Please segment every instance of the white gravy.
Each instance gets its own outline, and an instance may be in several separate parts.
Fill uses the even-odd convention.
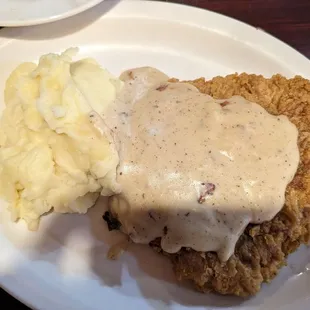
[[[120,157],[120,164],[118,168],[118,181],[122,188],[121,194],[112,197],[110,207],[112,214],[120,221],[122,231],[130,236],[134,242],[146,244],[161,236],[161,248],[168,253],[175,253],[183,247],[189,247],[197,251],[216,251],[221,260],[225,261],[233,254],[236,242],[249,223],[259,223],[270,220],[280,211],[284,204],[286,187],[293,177],[297,169],[299,161],[299,152],[297,144],[298,131],[286,116],[275,116],[270,114],[258,104],[250,102],[238,96],[223,100],[216,100],[209,96],[201,93],[193,86],[183,83],[168,83],[168,76],[153,68],[139,68],[124,72],[120,77],[125,83],[124,88],[112,110],[105,115],[106,122],[113,128],[114,138],[118,142]]]

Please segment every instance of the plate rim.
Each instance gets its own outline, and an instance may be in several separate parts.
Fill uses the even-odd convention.
[[[274,43],[277,49],[282,48],[288,53],[288,57],[292,54],[300,61],[300,65],[305,64],[309,66],[310,60],[305,56],[286,43],[268,33],[239,20],[211,11],[186,5],[166,2],[148,1],[132,0],[128,0],[120,4],[124,6],[123,10],[127,7],[132,11],[138,11],[138,13],[143,13],[143,9],[141,7],[163,6],[167,7],[170,6],[173,10],[175,15],[178,15],[177,10],[190,10],[200,12],[199,14],[206,14],[215,18],[225,19],[228,22],[233,22],[240,25],[241,28],[245,28],[250,31],[254,31],[264,38]],[[39,303],[35,303],[33,298],[40,290],[35,292],[29,287],[25,288],[22,283],[18,279],[18,275],[16,275],[15,280],[12,277],[6,285],[0,276],[0,286],[12,296],[33,309],[37,309]],[[20,40],[15,38],[14,39],[0,38],[0,43],[5,43],[10,44]],[[4,28],[0,30],[0,34],[5,33],[8,31],[15,31],[18,33],[18,29],[12,29]],[[107,14],[110,16],[118,16],[118,9],[114,13],[113,9]],[[49,299],[45,296],[40,296],[41,302]],[[46,305],[45,309],[53,309],[53,305]],[[273,48],[271,43],[271,48],[268,44],[267,49],[272,52]],[[133,2],[139,2],[140,8],[137,10],[137,5]],[[98,22],[105,17],[101,16],[96,22]],[[310,69],[309,67],[307,76],[310,77]],[[94,0],[99,3],[105,0]],[[0,243],[1,241],[1,233],[0,235]],[[148,13],[144,12],[145,16]],[[31,31],[32,27],[28,29]],[[24,29],[23,32],[28,31]]]
[[[20,20],[4,21],[0,19],[0,27],[11,27],[32,26],[39,25],[53,22],[67,18],[68,18],[83,12],[95,6],[105,0],[89,0],[89,1],[72,9],[59,14],[53,15],[49,17],[36,18],[32,19]]]
[[[119,12],[122,12],[121,17],[124,17],[123,11],[130,10],[124,14],[128,17],[137,17],[137,14],[143,14],[145,19],[150,16],[154,20],[153,11],[160,12],[161,17],[156,16],[156,19],[163,20],[167,20],[165,17],[168,10],[162,9],[170,6],[176,9],[181,17],[179,19],[176,13],[168,17],[173,21],[207,29],[211,31],[217,32],[221,35],[228,36],[237,41],[245,43],[253,48],[259,48],[265,55],[268,51],[269,57],[274,58],[275,54],[277,57],[276,61],[287,64],[293,59],[294,63],[293,68],[299,67],[303,77],[310,79],[310,59],[304,55],[299,51],[287,43],[261,28],[250,25],[245,22],[233,17],[209,10],[184,4],[150,0],[91,0],[97,2],[98,10],[103,11],[100,17],[95,20],[94,23],[106,17],[120,17]],[[190,10],[199,17],[200,22],[203,15],[208,14],[208,22],[214,23],[214,20],[218,20],[244,30],[237,33],[219,31],[200,24],[187,16],[192,14],[185,14]],[[8,27],[0,28],[0,49],[3,44],[9,44],[19,39],[15,37],[20,33],[35,30],[42,24],[38,24],[33,27]],[[105,3],[110,3],[115,2],[115,6],[107,11],[101,10],[100,4]],[[156,10],[149,10],[147,13],[142,11],[149,8],[147,7],[152,7]],[[44,25],[53,26],[55,23],[45,22]],[[136,11],[134,15],[131,12],[133,5]],[[8,34],[8,38],[1,37],[1,34]],[[73,14],[66,20],[68,21],[77,14]],[[14,34],[14,39],[9,39],[10,34]],[[221,26],[220,22],[216,25]],[[80,12],[88,12],[84,10]],[[58,20],[63,20],[63,17]],[[204,20],[203,24],[206,24]]]

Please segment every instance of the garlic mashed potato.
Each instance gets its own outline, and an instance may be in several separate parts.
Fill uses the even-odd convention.
[[[109,105],[113,103],[117,93],[122,87],[122,82],[105,70],[93,59],[83,59],[75,62],[71,59],[77,54],[78,49],[70,49],[61,54],[48,54],[41,57],[38,66],[34,63],[22,63],[11,74],[6,82],[4,95],[5,107],[0,122],[0,195],[9,202],[9,208],[13,220],[24,219],[30,230],[37,230],[41,216],[52,210],[59,213],[84,213],[93,205],[100,194],[107,196],[120,192],[120,188],[116,180],[116,168],[119,162],[118,154],[110,131],[100,116]]]

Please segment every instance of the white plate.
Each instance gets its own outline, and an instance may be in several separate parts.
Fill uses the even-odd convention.
[[[262,291],[255,297],[245,301],[235,298],[199,294],[176,284],[169,263],[166,259],[154,253],[147,246],[135,246],[116,262],[107,261],[106,255],[111,238],[101,218],[104,206],[96,206],[86,216],[70,215],[52,215],[44,218],[38,233],[27,232],[23,223],[11,223],[3,204],[0,210],[0,282],[2,286],[32,307],[49,310],[60,309],[176,309],[244,309],[259,310],[283,309],[307,310],[310,305],[310,271],[305,271],[310,262],[310,249],[302,248],[290,258],[288,267],[283,268],[280,275],[269,285],[264,285]],[[105,1],[100,5],[78,16],[51,24],[20,29],[5,29],[0,32],[0,92],[2,92],[5,79],[16,64],[22,61],[37,60],[42,53],[59,52],[70,46],[79,46],[81,50],[80,56],[93,56],[116,75],[126,68],[147,65],[154,66],[176,77],[187,79],[203,76],[210,78],[215,75],[224,75],[235,72],[261,73],[267,77],[277,72],[287,76],[298,74],[310,78],[310,61],[285,44],[257,29],[214,13],[184,6],[157,2]]]
[[[0,19],[0,26],[7,26],[11,27],[33,25],[46,23],[58,20],[75,15],[88,9],[104,0],[1,0]]]

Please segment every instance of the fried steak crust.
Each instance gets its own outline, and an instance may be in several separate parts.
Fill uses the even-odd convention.
[[[175,254],[162,253],[170,257],[178,281],[190,280],[197,290],[205,293],[212,292],[246,297],[257,293],[260,289],[263,282],[270,282],[277,274],[280,268],[286,264],[286,257],[297,249],[302,243],[308,244],[310,239],[310,81],[298,76],[291,79],[286,79],[280,75],[276,75],[269,79],[256,75],[250,75],[243,73],[220,77],[216,77],[209,81],[202,78],[192,81],[184,81],[197,87],[200,91],[218,99],[228,98],[234,95],[240,95],[263,106],[270,113],[276,115],[286,115],[297,127],[299,131],[299,138],[298,143],[301,157],[298,170],[293,180],[286,189],[286,202],[283,208],[273,220],[257,225],[249,225],[237,243],[234,255],[227,262],[221,263],[215,252],[197,252],[188,248],[184,248]],[[163,252],[160,246],[160,240],[155,240],[150,244],[156,251]],[[177,82],[174,78],[171,82]]]

